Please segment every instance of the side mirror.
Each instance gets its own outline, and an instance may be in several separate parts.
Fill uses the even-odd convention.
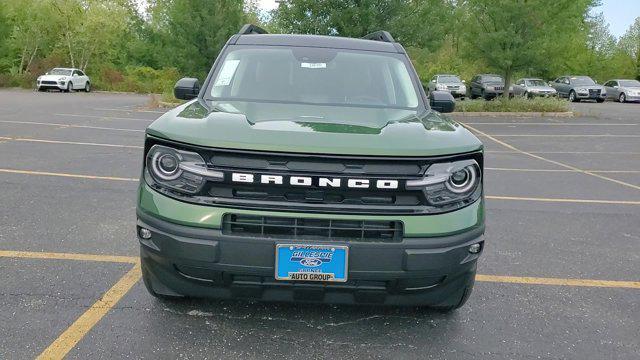
[[[462,83],[466,83],[466,80],[462,80]]]
[[[200,85],[198,79],[194,78],[183,78],[178,80],[174,87],[174,94],[175,98],[183,100],[190,100],[197,97],[200,91]]]
[[[444,91],[432,91],[429,96],[429,102],[432,109],[441,113],[449,113],[454,111],[455,105],[455,101],[453,97],[450,92]]]

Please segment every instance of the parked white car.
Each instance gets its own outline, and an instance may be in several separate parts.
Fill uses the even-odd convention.
[[[79,69],[71,68],[54,68],[45,74],[37,78],[37,87],[38,91],[45,91],[49,89],[55,89],[66,92],[69,92],[73,90],[82,90],[88,92],[91,90],[91,83],[89,77],[84,72]]]

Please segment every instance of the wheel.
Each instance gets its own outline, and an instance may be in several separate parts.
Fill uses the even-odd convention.
[[[430,308],[443,313],[448,313],[458,309],[462,307],[466,303],[470,296],[472,292],[475,282],[475,271],[470,280],[462,290],[455,295],[451,300],[452,300],[450,304],[446,305],[431,306]]]
[[[43,88],[37,88],[37,91],[40,92],[44,92],[47,90]]]
[[[484,100],[488,100],[486,96],[486,95],[484,88],[481,92],[481,96]]]
[[[66,90],[65,88],[65,92],[70,93],[73,89],[73,85],[70,81],[67,85]]]
[[[530,94],[527,92],[526,91],[523,95],[523,97],[527,99],[531,98]]]
[[[606,100],[604,99],[599,98],[595,100],[597,101],[595,102],[600,103],[602,103]]]
[[[88,93],[91,91],[91,86],[90,82],[87,81],[85,85],[84,91]]]
[[[469,94],[470,99],[474,100],[475,99],[477,98],[476,94],[475,96],[472,89],[470,87]]]
[[[570,102],[577,102],[581,101],[576,97],[575,91],[571,90],[569,94],[568,98]]]
[[[619,102],[621,103],[625,103],[626,101],[626,95],[623,93],[621,93],[618,98]]]

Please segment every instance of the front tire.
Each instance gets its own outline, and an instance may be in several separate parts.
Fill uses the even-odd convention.
[[[85,85],[84,91],[87,93],[89,93],[91,90],[91,86],[90,82],[87,81]]]
[[[621,103],[625,103],[626,101],[626,95],[623,93],[622,92],[619,96],[618,101]]]
[[[606,100],[604,99],[599,99],[601,98],[595,100],[597,101],[595,102],[600,103],[602,103]]]
[[[68,93],[72,92],[73,88],[73,84],[70,82],[66,84],[68,85],[67,86],[64,92]]]
[[[571,90],[568,96],[569,101],[572,102],[577,102],[581,101],[577,98],[575,91]]]

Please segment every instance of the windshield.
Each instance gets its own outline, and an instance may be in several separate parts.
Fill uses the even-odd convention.
[[[53,68],[49,73],[49,75],[56,75],[67,76],[71,76],[72,70],[63,69]]]
[[[438,76],[438,81],[441,83],[460,83],[461,81],[457,76],[451,75],[447,75],[443,76]]]
[[[640,81],[634,80],[622,80],[620,81],[619,82],[620,86],[625,87],[640,87]]]
[[[336,49],[296,47],[247,47],[235,46],[221,61],[208,91],[213,100],[237,100],[253,102],[272,102],[340,106],[355,106],[412,109],[418,107],[418,94],[402,56],[398,54],[394,54]]]
[[[498,82],[502,83],[503,81],[503,79],[499,76],[483,76],[482,81],[485,82]]]
[[[530,86],[547,86],[547,85],[544,81],[539,79],[534,79],[536,80],[527,80],[527,85]]]
[[[574,77],[572,78],[571,79],[571,83],[574,85],[595,85],[595,81],[588,77]]]

